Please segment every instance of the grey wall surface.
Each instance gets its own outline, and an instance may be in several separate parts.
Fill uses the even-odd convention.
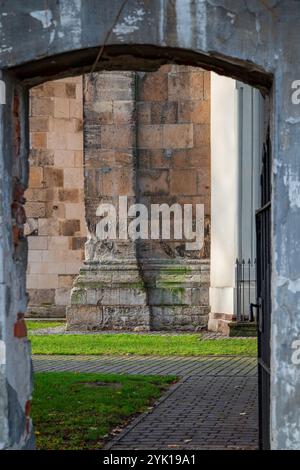
[[[203,66],[265,89],[270,88],[271,104],[271,135],[273,155],[272,242],[273,263],[272,284],[272,448],[300,448],[300,380],[299,365],[292,362],[293,342],[300,339],[300,251],[299,247],[300,211],[299,147],[300,105],[292,103],[292,82],[300,78],[300,59],[299,38],[300,6],[298,0],[244,0],[129,0],[119,18],[115,21],[121,2],[116,0],[50,0],[46,3],[38,0],[7,0],[1,2],[0,69],[8,69],[30,85],[60,75],[89,71],[99,48],[107,41],[97,69],[152,69],[168,61]],[[6,239],[10,226],[10,220],[0,227],[2,240]],[[2,123],[1,142],[7,142],[6,129],[12,124],[8,118],[5,131]],[[1,145],[1,165],[7,158],[5,145]],[[5,175],[8,195],[11,178],[10,169]],[[2,307],[0,320],[3,328],[5,312]],[[1,286],[10,282],[5,273]],[[14,317],[19,312],[11,308],[9,315]],[[22,419],[15,414],[15,422],[21,425]],[[7,337],[2,328],[2,339],[6,345]],[[8,396],[1,385],[1,397]],[[23,386],[16,381],[15,390]],[[5,440],[3,447],[11,445]],[[4,373],[17,374],[16,370]],[[1,296],[1,307],[5,300]]]
[[[0,449],[7,448],[13,449],[32,448],[34,444],[32,424],[30,418],[30,408],[32,388],[32,372],[30,342],[28,341],[24,317],[27,304],[26,285],[27,241],[22,232],[25,212],[23,208],[24,200],[23,194],[28,180],[28,129],[27,125],[28,105],[28,94],[26,89],[8,73],[1,73],[1,79],[6,88],[5,99],[6,103],[0,105],[0,307]]]

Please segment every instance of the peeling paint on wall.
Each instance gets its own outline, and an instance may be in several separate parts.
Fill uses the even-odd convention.
[[[291,169],[289,169],[284,177],[284,185],[288,187],[288,191],[291,209],[293,209],[300,208],[300,186],[299,175],[291,172]]]
[[[59,3],[60,9],[60,21],[62,28],[68,30],[68,38],[75,47],[80,45],[81,41],[81,34],[82,30],[81,25],[81,0],[65,0]],[[60,36],[58,32],[59,37],[65,37],[60,34]]]
[[[199,0],[196,4],[196,20],[198,28],[197,41],[197,46],[202,49],[205,50],[207,46],[206,43],[206,27],[207,23],[206,8],[206,1],[204,0]]]
[[[5,365],[6,361],[6,346],[4,341],[2,340],[0,340],[0,366],[3,365]]]
[[[285,285],[287,286],[288,290],[292,292],[293,294],[298,293],[300,292],[300,278],[293,280],[287,278],[281,277],[279,277],[278,280],[278,285],[281,287]]]
[[[39,10],[31,12],[30,15],[34,18],[41,22],[43,26],[43,28],[49,28],[51,25],[53,21],[53,17],[52,12],[48,9],[46,10]]]
[[[6,89],[5,82],[2,80],[0,80],[0,103],[1,105],[6,104]]]
[[[191,43],[192,37],[192,30],[191,7],[191,2],[185,2],[181,0],[176,0],[176,17],[181,19],[177,23],[176,27],[178,40],[184,47],[188,47]]]
[[[117,24],[113,29],[113,33],[117,36],[119,40],[123,41],[126,39],[123,37],[134,32],[138,30],[145,14],[145,10],[143,8],[139,8],[134,10],[133,11],[131,15],[129,15],[125,16],[122,22]]]

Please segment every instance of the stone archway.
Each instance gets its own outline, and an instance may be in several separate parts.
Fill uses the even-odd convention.
[[[101,10],[97,1],[82,2],[78,0],[49,1],[47,9],[37,11],[35,0],[23,4],[16,0],[3,4],[1,37],[3,46],[0,52],[1,78],[6,87],[6,96],[1,96],[1,169],[2,205],[1,238],[2,242],[1,261],[1,391],[2,397],[0,439],[2,448],[27,448],[33,446],[30,419],[30,368],[29,349],[23,317],[26,306],[25,276],[26,250],[22,229],[24,221],[23,193],[27,183],[27,88],[51,78],[89,71],[94,63],[96,69],[129,69],[152,70],[164,63],[171,62],[201,66],[246,82],[260,88],[271,95],[271,139],[274,151],[273,167],[272,222],[271,244],[274,257],[272,290],[273,294],[272,319],[271,435],[273,448],[299,448],[299,436],[294,431],[299,420],[297,398],[300,382],[297,366],[292,360],[294,342],[300,336],[300,319],[296,314],[299,303],[299,261],[298,236],[300,220],[299,181],[299,163],[297,157],[299,117],[297,107],[291,98],[293,82],[300,76],[299,50],[296,42],[300,13],[296,0],[270,1],[269,8],[260,0],[235,4],[226,0],[170,1],[128,0],[120,19],[115,22],[119,5],[104,0]],[[95,59],[101,45],[105,45],[100,61],[95,64]],[[287,391],[284,387],[287,381],[290,385]]]

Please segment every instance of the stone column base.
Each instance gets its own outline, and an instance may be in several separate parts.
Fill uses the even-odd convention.
[[[149,322],[149,311],[148,307],[138,306],[133,307],[123,306],[114,306],[116,307],[87,304],[88,305],[72,305],[67,308],[67,330],[93,331],[94,330],[120,330],[147,331],[150,329]]]
[[[66,316],[68,330],[101,330],[105,329],[118,330],[123,330],[146,331],[150,329],[150,312],[147,302],[147,297],[145,287],[140,275],[139,268],[135,262],[131,260],[124,260],[121,262],[112,261],[102,262],[90,262],[85,264],[75,281],[71,293],[71,304],[67,309]]]
[[[67,309],[67,330],[131,330],[135,331],[160,330],[172,330],[195,331],[207,328],[209,310],[209,262],[198,260],[149,260],[141,262],[140,268],[135,261],[128,260],[121,262],[112,261],[102,262],[90,262],[85,264],[75,281],[71,293],[71,304]]]
[[[230,325],[234,319],[234,315],[232,314],[220,313],[211,313],[209,317],[208,326],[208,330],[214,332],[218,332],[223,334],[229,336],[230,330]]]
[[[151,308],[151,329],[158,330],[174,330],[193,331],[207,328],[209,310],[209,297],[210,265],[209,261],[205,260],[185,259],[147,260],[141,263],[144,282],[147,288],[148,301]]]

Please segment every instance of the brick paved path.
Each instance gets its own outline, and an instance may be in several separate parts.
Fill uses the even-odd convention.
[[[256,359],[247,357],[153,357],[125,356],[127,357],[101,356],[34,356],[34,371],[72,371],[153,375],[176,375],[181,377],[180,381],[168,391],[151,411],[140,416],[108,444],[107,448],[112,449],[247,449],[256,449],[258,436]]]
[[[138,374],[149,375],[178,375],[182,377],[204,375],[256,375],[256,359],[251,357],[233,356],[222,356],[176,357],[139,356],[59,356],[36,355],[34,358],[34,367],[36,371],[68,371],[110,373]]]

